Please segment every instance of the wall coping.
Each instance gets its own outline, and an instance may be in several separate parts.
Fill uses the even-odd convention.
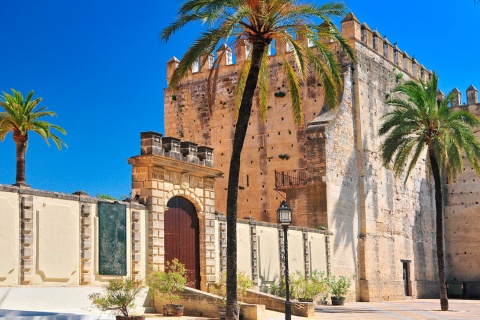
[[[253,225],[260,226],[274,228],[281,230],[282,228],[279,224],[275,223],[267,222],[257,221],[252,218],[239,218],[236,223]],[[333,235],[332,231],[327,230],[323,230],[294,226],[289,226],[289,230],[293,230],[298,231],[314,233],[328,235]],[[219,221],[226,221],[226,216],[220,212],[216,212],[215,215],[215,219]]]
[[[101,202],[118,203],[123,204],[130,208],[140,210],[147,210],[147,207],[143,205],[136,202],[130,201],[124,201],[110,200],[93,197],[82,191],[76,191],[75,193],[71,194],[30,188],[13,186],[14,185],[8,185],[0,184],[0,191],[15,193],[17,193],[20,195],[30,195],[65,200],[78,201],[84,203],[97,203]]]

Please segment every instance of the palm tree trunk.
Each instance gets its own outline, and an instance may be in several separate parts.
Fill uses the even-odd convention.
[[[227,197],[227,265],[226,290],[227,303],[226,306],[226,320],[233,320],[238,319],[239,315],[237,296],[237,247],[236,236],[237,204],[241,154],[248,126],[249,119],[252,107],[252,103],[255,91],[257,85],[259,72],[262,59],[267,44],[261,40],[253,43],[251,64],[242,98],[235,130],[234,139],[230,164]]]
[[[440,296],[441,311],[448,311],[449,308],[448,303],[446,283],[445,258],[444,245],[444,228],[443,209],[442,188],[442,184],[438,162],[433,152],[430,152],[429,158],[434,178],[435,188],[435,196],[436,218],[436,240],[438,267],[438,277]]]
[[[16,145],[16,181],[15,186],[29,186],[26,184],[25,171],[25,164],[26,144],[29,136],[24,136],[19,133],[13,132],[13,139]]]

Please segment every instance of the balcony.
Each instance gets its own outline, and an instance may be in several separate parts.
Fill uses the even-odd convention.
[[[292,188],[298,188],[306,186],[307,182],[308,174],[306,169],[298,169],[294,170],[277,172],[275,170],[275,190],[284,190]]]

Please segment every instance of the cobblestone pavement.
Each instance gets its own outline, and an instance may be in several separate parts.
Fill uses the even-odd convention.
[[[315,309],[315,319],[398,319],[402,320],[413,319],[431,320],[444,319],[480,319],[480,300],[449,300],[449,311],[445,312],[440,311],[440,304],[438,299],[409,299],[404,301],[372,302],[348,302],[343,306],[317,306]],[[284,319],[284,314],[268,311],[266,313],[267,320],[277,320]],[[292,317],[293,320],[300,320],[306,318],[296,317]]]

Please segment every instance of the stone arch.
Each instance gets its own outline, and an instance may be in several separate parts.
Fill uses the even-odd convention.
[[[167,193],[164,198],[164,206],[166,207],[167,201],[176,196],[180,196],[185,198],[189,200],[195,207],[200,220],[200,215],[204,215],[205,214],[204,210],[204,206],[201,199],[194,194],[195,193],[187,189],[176,189]]]
[[[175,138],[162,138],[162,135],[154,132],[142,132],[141,137],[141,155],[130,158],[129,162],[132,166],[132,193],[139,202],[148,205],[148,237],[149,241],[148,264],[155,270],[164,269],[165,265],[165,214],[168,200],[176,196],[183,197],[194,205],[198,219],[200,272],[200,288],[205,289],[208,282],[216,281],[215,228],[215,198],[214,183],[216,178],[224,174],[220,171],[213,168],[213,149],[203,146],[197,158],[197,145],[189,142],[181,142]]]

